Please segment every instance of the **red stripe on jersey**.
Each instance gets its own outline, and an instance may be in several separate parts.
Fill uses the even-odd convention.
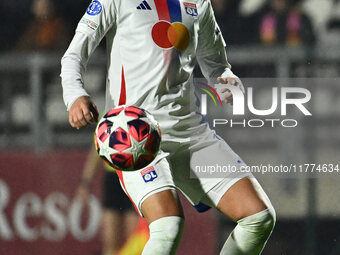
[[[159,19],[160,20],[168,21],[169,22],[171,21],[170,17],[169,10],[167,2],[167,0],[155,0],[155,3]]]
[[[119,101],[119,105],[125,105],[126,103],[126,89],[125,78],[124,73],[124,69],[122,66],[121,82],[121,89]]]
[[[126,187],[125,186],[123,175],[122,171],[116,169],[115,171],[119,178],[125,192],[132,203],[137,213],[139,214],[139,211],[136,205],[135,204],[127,191]]]

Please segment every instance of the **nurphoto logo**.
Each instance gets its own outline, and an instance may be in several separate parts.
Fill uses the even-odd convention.
[[[296,108],[304,116],[312,116],[312,113],[307,109],[306,105],[311,99],[311,93],[308,89],[299,87],[271,87],[271,105],[265,109],[259,109],[254,106],[254,91],[252,87],[248,87],[244,94],[240,87],[227,84],[215,84],[213,89],[210,85],[204,85],[207,87],[202,89],[206,94],[201,94],[201,115],[207,115],[208,110],[207,95],[211,97],[216,105],[217,100],[213,97],[214,93],[221,105],[221,103],[225,94],[220,91],[222,90],[229,89],[227,93],[231,93],[233,98],[232,113],[233,116],[245,116],[248,112],[255,116],[260,116],[257,118],[238,119],[214,118],[212,121],[213,127],[220,125],[227,125],[230,127],[240,126],[238,127],[250,127],[257,128],[265,126],[274,127],[278,125],[285,127],[296,127],[298,124],[298,120],[293,118],[288,118],[287,109],[289,105]],[[281,118],[277,118],[277,113],[275,118],[271,118],[279,109]]]

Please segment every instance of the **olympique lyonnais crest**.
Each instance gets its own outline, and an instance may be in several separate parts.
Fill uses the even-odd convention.
[[[185,9],[186,13],[192,16],[196,16],[198,15],[197,10],[196,4],[184,2]]]
[[[141,171],[141,174],[143,178],[144,182],[147,182],[145,183],[152,181],[158,177],[157,173],[156,172],[154,167],[152,166],[151,166]]]

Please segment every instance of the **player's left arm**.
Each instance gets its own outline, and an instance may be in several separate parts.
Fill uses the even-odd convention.
[[[241,81],[231,70],[231,66],[228,61],[225,47],[226,45],[218,25],[216,22],[210,0],[202,0],[198,6],[199,20],[198,42],[197,55],[197,60],[203,74],[210,84],[222,83],[237,86],[244,92],[244,89]],[[225,88],[220,91],[224,94],[223,98],[228,103],[232,103],[232,95],[229,90]]]

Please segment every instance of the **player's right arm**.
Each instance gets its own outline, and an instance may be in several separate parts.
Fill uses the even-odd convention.
[[[77,27],[76,32],[69,47],[61,60],[61,73],[63,92],[63,96],[65,104],[69,113],[69,121],[71,126],[78,129],[85,126],[89,123],[97,121],[99,115],[95,105],[84,88],[83,78],[89,58],[99,44],[102,39],[109,30],[116,26],[116,8],[115,4],[116,0],[93,0]]]

